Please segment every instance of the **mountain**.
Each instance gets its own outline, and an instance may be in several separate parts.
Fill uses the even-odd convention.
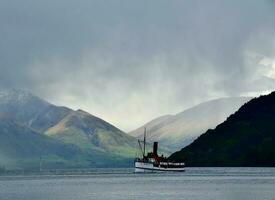
[[[40,159],[42,158],[47,161],[47,167],[64,167],[68,161],[72,160],[80,153],[79,149],[70,145],[66,145],[37,132],[33,130],[28,127],[18,123],[11,119],[1,116],[0,119],[0,165],[9,168],[39,168]]]
[[[134,155],[135,151],[136,139],[124,133],[120,130],[112,125],[106,122],[101,119],[81,110],[72,111],[66,116],[58,123],[54,126],[48,129],[45,133],[50,136],[57,139],[58,141],[62,141],[66,143],[71,143],[75,144],[84,150],[94,150],[108,153],[115,154],[128,157],[130,154]]]
[[[155,141],[157,141],[175,151],[177,149],[185,146],[189,144],[196,139],[199,135],[205,131],[210,128],[215,128],[219,124],[225,120],[231,114],[238,110],[243,104],[251,99],[247,97],[233,97],[231,98],[224,98],[210,101],[203,103],[179,113],[175,115],[169,115],[163,116],[153,120],[141,127],[129,133],[131,135],[137,137],[142,137],[144,127],[148,128],[147,129],[148,134],[148,139]]]
[[[188,166],[270,166],[275,167],[275,92],[268,95],[253,99],[241,107],[236,113],[232,115],[224,122],[219,125],[214,129],[211,129],[202,135],[191,144],[180,151],[175,153],[170,156],[170,159],[176,161],[185,161]]]
[[[31,94],[31,93],[21,90],[11,89],[13,90],[0,90],[0,113],[4,113],[7,115],[11,116],[14,120],[26,125],[38,131],[43,132],[57,123],[72,111],[71,109],[65,107],[61,107],[53,105],[38,97]]]
[[[5,157],[20,158],[20,156],[14,157],[12,153],[14,149],[25,147],[32,154],[33,152],[48,151],[44,148],[49,142],[54,142],[56,148],[51,147],[51,149],[56,149],[56,152],[46,153],[46,155],[54,155],[59,160],[59,153],[68,154],[72,156],[64,158],[69,166],[90,167],[101,166],[105,167],[112,166],[122,166],[129,165],[135,155],[136,149],[136,139],[126,134],[117,128],[105,121],[84,111],[79,110],[75,111],[66,107],[62,107],[51,104],[42,99],[22,90],[0,90],[0,115],[5,116],[6,120],[1,120],[3,127],[9,127],[8,129],[3,128],[1,134],[5,132],[2,141],[8,149],[2,151],[0,147],[0,156]],[[20,129],[27,134],[20,135],[26,139],[19,139],[16,137],[20,133]],[[37,136],[42,145],[32,145],[34,141],[38,140]],[[67,146],[77,151],[75,156],[72,154],[71,149],[67,149]],[[75,158],[74,164],[69,160]],[[24,156],[21,157],[28,158],[28,155]],[[12,122],[15,126],[10,126]]]

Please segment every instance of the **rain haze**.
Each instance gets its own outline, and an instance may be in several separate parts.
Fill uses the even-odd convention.
[[[0,88],[14,88],[27,90],[54,104],[83,109],[115,125],[125,131],[129,131],[156,117],[166,114],[173,114],[207,100],[224,97],[239,96],[255,96],[270,92],[275,89],[275,0],[267,0],[140,0],[136,1],[124,0],[47,0],[0,0]]]

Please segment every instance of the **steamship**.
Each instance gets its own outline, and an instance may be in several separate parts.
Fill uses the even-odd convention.
[[[158,142],[154,142],[153,147],[153,152],[148,152],[146,156],[146,129],[145,127],[144,134],[144,140],[138,140],[139,148],[142,155],[142,157],[140,158],[136,158],[135,161],[135,171],[136,173],[143,172],[181,172],[185,171],[185,164],[181,162],[179,163],[169,161],[168,158],[164,157],[163,155],[161,156],[158,155]]]

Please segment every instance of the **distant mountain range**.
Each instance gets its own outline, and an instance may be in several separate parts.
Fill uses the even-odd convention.
[[[175,115],[166,115],[153,120],[142,127],[130,133],[132,137],[105,121],[82,110],[73,110],[66,107],[56,106],[30,93],[20,90],[0,90],[0,169],[4,167],[10,169],[42,169],[63,168],[96,167],[120,167],[131,166],[133,159],[137,153],[137,144],[136,137],[141,137],[146,126],[148,134],[148,141],[160,141],[162,154],[193,143],[170,157],[175,160],[184,160],[190,166],[240,166],[250,166],[252,157],[256,155],[253,165],[261,165],[264,159],[267,166],[271,165],[267,160],[272,160],[273,151],[270,146],[275,144],[272,133],[274,126],[274,93],[268,96],[253,100],[246,104],[251,98],[240,97],[219,99],[203,103]],[[207,131],[203,136],[199,136],[208,129],[214,128],[221,123],[216,129]],[[241,108],[239,111],[227,119],[229,115]],[[242,146],[247,146],[247,150]],[[232,163],[230,159],[235,161]]]
[[[117,128],[103,120],[84,111],[80,110],[75,111],[65,107],[61,107],[53,105],[27,92],[19,90],[0,90],[0,166],[4,166],[10,168],[36,168],[42,162],[44,167],[92,167],[125,166],[131,163],[136,151],[136,139],[126,134]]]
[[[241,107],[236,113],[232,115],[224,122],[219,125],[214,129],[211,129],[202,135],[191,144],[180,151],[175,153],[170,156],[170,159],[176,161],[182,161],[186,162],[187,166],[270,166],[275,167],[275,92],[268,95],[253,99]]]
[[[144,127],[146,127],[148,132],[147,136],[149,140],[155,141],[159,141],[163,145],[167,146],[170,149],[174,151],[185,146],[189,144],[193,141],[204,132],[211,128],[215,128],[219,124],[226,120],[229,115],[235,112],[245,103],[251,99],[247,97],[234,97],[232,98],[224,98],[210,101],[203,103],[179,113],[175,115],[168,115],[162,116],[153,120],[149,122],[143,126],[129,133],[131,135],[135,137],[142,137]]]

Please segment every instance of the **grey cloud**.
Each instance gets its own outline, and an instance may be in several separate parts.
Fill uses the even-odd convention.
[[[114,123],[125,130],[129,130],[161,114],[174,113],[200,102],[210,99],[225,96],[235,96],[274,90],[274,77],[265,77],[262,68],[272,68],[272,65],[264,66],[259,65],[260,60],[265,58],[274,59],[275,43],[275,27],[274,0],[246,0],[240,1],[212,0],[208,1],[198,0],[171,1],[159,0],[142,0],[138,1],[118,0],[81,0],[77,1],[69,0],[51,0],[47,1],[37,0],[1,0],[0,5],[0,86],[5,87],[13,87],[27,89],[55,103],[66,105],[76,108],[80,107]]]

